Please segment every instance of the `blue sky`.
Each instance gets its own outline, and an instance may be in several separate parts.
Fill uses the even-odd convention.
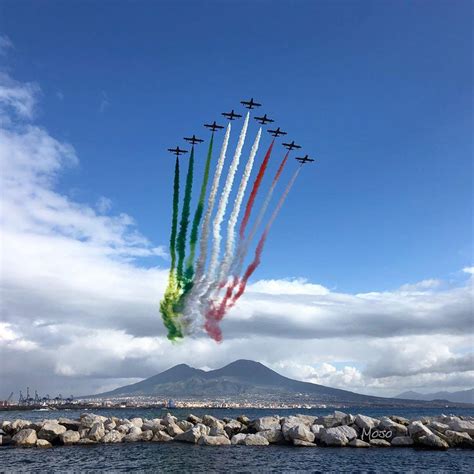
[[[472,264],[472,4],[467,1],[396,2],[234,1],[179,1],[171,2],[9,1],[0,5],[0,30],[14,42],[14,53],[3,59],[19,81],[34,81],[41,85],[42,97],[36,119],[57,138],[72,143],[80,159],[80,166],[62,175],[58,187],[79,202],[94,203],[102,196],[112,199],[114,213],[125,212],[135,218],[139,231],[158,245],[167,243],[170,220],[171,183],[173,163],[165,148],[182,142],[181,137],[194,133],[208,139],[203,122],[220,118],[220,111],[239,107],[239,100],[253,96],[262,102],[267,113],[319,162],[305,169],[276,223],[256,278],[302,277],[342,291],[354,292],[390,289],[428,278],[458,279],[462,268]],[[272,171],[283,152],[280,146],[272,161]],[[165,264],[148,258],[143,265]],[[196,157],[203,164],[204,146]]]

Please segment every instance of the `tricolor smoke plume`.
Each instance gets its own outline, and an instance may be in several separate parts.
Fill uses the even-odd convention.
[[[248,266],[240,283],[236,294],[230,297],[227,291],[223,303],[212,312],[206,313],[205,329],[212,338],[218,342],[222,341],[222,333],[219,324],[228,309],[232,308],[245,291],[249,279],[261,262],[261,258],[268,234],[274,221],[278,215],[293,185],[296,180],[301,169],[301,166],[296,170],[281,197],[263,232],[261,237],[256,247],[254,259]]]
[[[190,333],[194,331],[193,323],[199,318],[199,312],[197,308],[200,294],[201,294],[204,282],[205,272],[210,231],[211,231],[211,219],[215,204],[217,193],[224,164],[229,140],[231,131],[231,122],[227,127],[213,179],[212,183],[206,211],[203,222],[199,246],[199,256],[195,270],[194,279],[190,284],[191,287],[183,302],[183,310],[182,325],[183,329],[186,333]]]

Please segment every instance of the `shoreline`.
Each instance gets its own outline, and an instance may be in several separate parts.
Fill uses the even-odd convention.
[[[174,443],[178,442],[212,446],[224,446],[241,445],[252,446],[285,445],[310,448],[325,447],[377,448],[388,447],[406,447],[439,450],[445,450],[451,448],[474,449],[474,417],[449,415],[431,416],[410,419],[394,415],[375,418],[360,414],[354,415],[335,410],[332,414],[321,416],[304,415],[268,416],[252,419],[242,415],[235,418],[217,418],[210,415],[196,416],[192,414],[181,420],[169,413],[161,418],[146,419],[138,417],[129,419],[84,413],[77,419],[60,418],[35,421],[20,419],[0,422],[0,446],[26,447],[49,448],[62,445],[84,445],[145,442]]]

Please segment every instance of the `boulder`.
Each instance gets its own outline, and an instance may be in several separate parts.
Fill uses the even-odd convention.
[[[231,444],[234,445],[243,445],[245,440],[247,436],[247,434],[242,433],[238,433],[231,438]]]
[[[320,430],[325,427],[324,426],[319,424],[313,424],[311,427],[311,432],[315,435],[315,439],[318,440],[319,440],[320,434]]]
[[[143,421],[142,418],[136,417],[134,419],[133,417],[130,421],[131,424],[141,429],[143,425]]]
[[[116,425],[115,421],[109,419],[104,423],[104,427],[106,431],[107,432],[111,431],[115,429],[117,425]]]
[[[243,444],[249,446],[265,446],[269,445],[269,441],[264,437],[258,434],[248,434],[243,441]],[[241,443],[236,443],[239,444]]]
[[[49,441],[42,439],[37,439],[36,443],[36,447],[41,448],[51,448],[52,446],[52,445]]]
[[[91,414],[82,414],[80,418],[80,426],[84,428],[91,428],[94,423],[100,422],[104,423],[107,419],[108,418],[102,416]]]
[[[152,441],[154,434],[152,430],[145,430],[147,431],[143,431],[141,435],[141,440],[144,441]]]
[[[370,445],[374,447],[389,447],[391,446],[390,442],[387,441],[383,439],[371,439],[370,441]]]
[[[243,426],[239,421],[235,420],[230,420],[225,424],[224,429],[229,437],[231,438],[233,435],[238,433],[242,430]],[[277,428],[280,429],[280,426]]]
[[[282,443],[285,441],[285,437],[284,439],[281,429],[273,429],[265,430],[258,432],[258,435],[262,436],[266,438],[270,444]]]
[[[30,428],[31,422],[31,421],[19,419],[15,419],[10,425],[10,432],[17,432],[23,429]]]
[[[124,434],[128,434],[128,433],[134,425],[133,425],[128,422],[127,423],[123,423],[118,425],[115,429],[121,433]]]
[[[84,445],[97,444],[97,442],[93,440],[86,438],[82,438],[78,441],[77,445],[78,444]]]
[[[237,417],[237,421],[238,421],[244,425],[248,425],[250,424],[250,420],[247,416],[243,415],[241,415]]]
[[[393,435],[388,438],[392,438],[398,436],[407,436],[408,430],[406,426],[398,423],[394,421],[388,417],[382,417],[379,424],[377,427],[377,430],[382,431],[391,431]]]
[[[166,426],[166,430],[170,436],[174,437],[185,432],[175,423],[170,423]]]
[[[231,443],[229,439],[225,436],[219,435],[221,436],[216,436],[204,435],[199,439],[198,444],[202,445],[211,446],[217,446],[230,445]]]
[[[420,437],[424,436],[428,436],[432,434],[432,432],[420,421],[412,421],[408,427],[408,432],[411,437],[414,441],[417,441]]]
[[[408,436],[396,436],[391,440],[391,444],[392,446],[401,447],[406,447],[413,446],[414,442],[412,438]]]
[[[358,448],[367,448],[371,447],[371,444],[368,443],[359,439],[355,438],[356,439],[352,439],[348,444],[349,447]]]
[[[167,426],[171,423],[175,424],[177,422],[177,418],[173,416],[169,413],[168,412],[162,420],[161,423],[162,424],[166,426]]]
[[[180,434],[175,437],[175,441],[185,442],[190,443],[197,443],[201,437],[205,435],[209,435],[210,428],[202,424],[196,424],[194,427]]]
[[[418,438],[418,444],[426,448],[430,449],[441,450],[445,450],[449,448],[448,443],[435,434],[431,433],[432,434],[422,436]]]
[[[122,433],[116,430],[111,430],[100,440],[104,443],[121,443],[125,435]]]
[[[11,428],[11,422],[6,420],[5,420],[1,422],[0,423],[0,429],[5,433],[9,433],[12,431]]]
[[[224,428],[225,424],[220,420],[210,415],[204,415],[202,419],[202,423],[207,426],[211,428],[213,427],[217,427]]]
[[[468,433],[464,432],[458,432],[450,430],[446,430],[444,433],[446,440],[450,446],[457,447],[473,449],[474,447],[474,441]]]
[[[191,414],[187,417],[187,421],[188,421],[195,425],[195,424],[202,423],[202,419],[192,414]]]
[[[124,442],[128,443],[141,441],[142,439],[142,434],[141,429],[139,433],[131,430],[128,434],[124,436],[123,441]]]
[[[66,445],[70,445],[75,444],[80,440],[80,436],[78,431],[70,430],[68,430],[58,436],[62,444]]]
[[[105,434],[105,430],[104,425],[102,421],[98,421],[93,424],[88,433],[87,436],[90,439],[97,442],[103,438]]]
[[[293,441],[293,445],[297,447],[316,447],[318,446],[314,443],[306,441],[299,439],[294,439]]]
[[[371,417],[359,414],[355,417],[355,420],[354,422],[359,428],[364,429],[372,429],[379,425],[380,421],[376,419]]]
[[[353,428],[346,426],[339,426],[335,427],[329,428],[324,428],[320,430],[319,434],[321,442],[328,446],[344,446],[348,444],[348,442],[357,437],[357,433]]]
[[[65,426],[61,425],[56,422],[52,421],[48,421],[43,424],[41,429],[38,433],[38,437],[46,440],[52,443],[59,439],[59,435],[67,431]]]
[[[449,430],[449,425],[436,421],[431,421],[428,426],[430,430],[435,430],[439,432],[443,433],[447,430]]]
[[[154,435],[152,439],[153,442],[168,442],[173,440],[173,438],[166,433],[166,432],[162,430],[158,430]]]
[[[396,423],[406,426],[407,426],[410,424],[410,420],[406,418],[399,416],[390,416],[389,418]]]
[[[263,417],[255,419],[251,424],[251,427],[257,431],[257,432],[267,430],[276,429],[276,428],[280,429],[281,427],[280,422],[280,418],[275,416],[266,416],[268,417]]]
[[[66,428],[66,430],[78,431],[80,427],[81,423],[80,421],[74,420],[69,419],[64,417],[60,417],[57,422]]]
[[[474,423],[473,421],[457,419],[448,423],[450,430],[458,432],[464,432],[470,435],[470,436],[474,436]]]
[[[228,438],[228,435],[224,428],[216,427],[211,427],[209,431],[209,436],[223,436]]]
[[[165,426],[161,424],[161,420],[151,420],[143,424],[142,429],[143,431],[152,430],[154,434],[158,431],[166,429],[165,428]]]
[[[315,436],[305,425],[299,424],[290,428],[287,433],[289,439],[294,441],[296,439],[302,440],[311,443],[313,443]]]
[[[177,424],[183,431],[183,432],[189,430],[187,429],[191,429],[194,425],[194,424],[190,422],[185,420],[180,420],[182,421],[178,421]]]
[[[35,430],[30,428],[26,428],[19,431],[13,436],[12,440],[14,444],[19,446],[26,447],[35,446],[37,441],[37,434]]]

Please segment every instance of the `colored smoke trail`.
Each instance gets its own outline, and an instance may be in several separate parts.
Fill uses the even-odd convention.
[[[245,232],[255,200],[257,194],[268,164],[271,154],[275,139],[273,139],[267,151],[263,160],[256,178],[253,184],[251,192],[248,201],[246,205],[244,216],[240,226],[239,233],[241,239],[243,239]]]
[[[200,240],[199,251],[199,257],[195,269],[194,280],[188,284],[191,286],[184,302],[183,319],[183,329],[192,331],[191,323],[199,317],[199,311],[197,310],[198,300],[202,290],[208,247],[209,237],[211,229],[211,220],[224,164],[231,131],[231,122],[227,127],[213,179],[212,183],[206,211],[203,222]]]
[[[167,337],[172,341],[183,336],[177,320],[177,316],[174,311],[174,304],[179,296],[179,290],[177,285],[175,265],[176,267],[176,240],[179,204],[179,159],[177,156],[175,166],[173,191],[172,214],[172,222],[170,240],[171,263],[168,284],[163,298],[160,303],[160,311],[162,315],[163,322],[168,331]]]
[[[183,297],[189,292],[194,275],[194,264],[196,245],[199,231],[199,227],[203,213],[206,193],[209,176],[213,145],[214,135],[213,131],[209,145],[203,178],[197,207],[194,215],[190,239],[190,252],[186,263],[184,292]]]
[[[188,166],[183,204],[183,208],[181,216],[180,227],[177,239],[177,251],[178,255],[177,274],[177,279],[178,287],[181,287],[183,282],[183,270],[186,247],[186,238],[190,214],[190,206],[192,190],[194,157],[194,145],[192,148]]]
[[[213,245],[208,272],[207,279],[208,282],[212,282],[216,276],[217,262],[220,250],[220,246],[222,238],[221,231],[222,222],[224,217],[235,176],[239,163],[241,154],[245,139],[249,121],[250,113],[248,112],[245,119],[239,138],[232,162],[231,163],[223,190],[220,199],[217,211],[213,224]],[[209,297],[209,292],[206,292],[205,298]]]
[[[205,329],[212,338],[218,342],[222,341],[222,332],[219,326],[219,322],[224,316],[227,310],[233,307],[245,290],[249,279],[261,262],[261,258],[268,234],[274,221],[278,215],[283,205],[301,170],[301,166],[299,166],[293,175],[268,222],[256,247],[254,259],[248,266],[240,282],[237,293],[232,298],[229,294],[229,288],[227,289],[225,298],[218,308],[213,311],[206,314],[206,318]]]
[[[225,281],[233,258],[235,246],[235,229],[248,182],[251,174],[255,158],[258,149],[261,136],[262,128],[260,127],[257,134],[248,159],[234,203],[234,207],[229,219],[227,229],[227,238],[224,256],[219,269],[219,275],[213,286],[216,287],[220,282]]]

